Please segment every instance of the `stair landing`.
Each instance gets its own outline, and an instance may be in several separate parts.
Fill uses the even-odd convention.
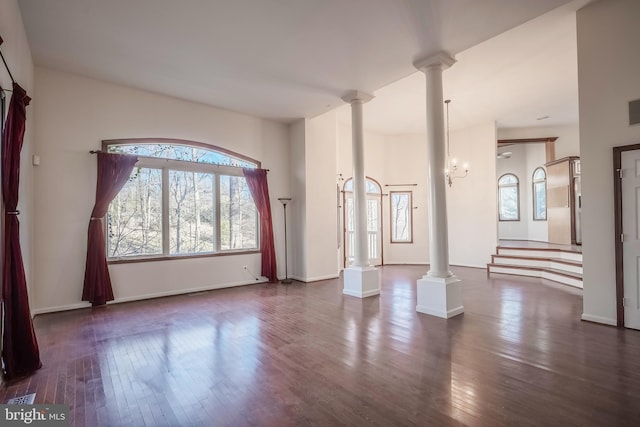
[[[574,245],[562,245],[550,243],[527,241],[501,240],[496,249],[496,254],[492,255],[491,263],[487,264],[487,274],[496,273],[507,274],[542,278],[582,289],[582,247]]]

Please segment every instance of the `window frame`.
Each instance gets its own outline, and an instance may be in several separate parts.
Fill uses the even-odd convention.
[[[123,257],[110,257],[107,250],[107,264],[119,264],[201,258],[260,253],[260,226],[259,214],[256,207],[256,247],[243,249],[220,249],[220,220],[218,216],[220,208],[220,175],[244,177],[241,167],[154,157],[137,155],[138,161],[134,168],[142,168],[161,169],[163,183],[168,183],[169,170],[199,173],[212,174],[214,180],[216,223],[215,224],[215,250],[210,252],[170,254],[169,193],[169,188],[166,184],[162,186],[162,243],[163,253],[155,255],[138,255]],[[244,155],[210,144],[195,141],[164,138],[132,138],[127,139],[111,139],[102,141],[102,152],[108,152],[111,146],[124,145],[166,144],[200,148],[217,152],[253,164],[257,168],[261,168],[261,162]],[[108,236],[108,221],[104,221],[105,236]],[[105,241],[108,250],[108,237]]]
[[[547,175],[545,169],[540,166],[535,168],[532,174],[532,204],[533,210],[532,215],[533,221],[547,221],[547,203],[546,205],[547,197],[547,187],[546,189]],[[544,184],[544,196],[545,200],[544,219],[536,216],[537,211],[536,185],[536,184]],[[535,176],[540,169],[545,176],[541,179],[536,179]]]
[[[519,187],[520,181],[518,177],[514,173],[505,173],[499,177],[497,181],[498,185],[498,220],[501,222],[516,222],[520,221],[520,194]],[[501,199],[500,190],[503,188],[511,188],[516,187],[516,218],[503,219],[501,213]],[[507,176],[512,176],[516,179],[516,183],[510,184],[500,184],[500,181]]]
[[[390,221],[390,243],[395,244],[413,244],[413,210],[412,191],[408,190],[408,191],[389,191]],[[408,195],[408,216],[409,236],[407,240],[398,240],[394,239],[393,208],[393,195]]]

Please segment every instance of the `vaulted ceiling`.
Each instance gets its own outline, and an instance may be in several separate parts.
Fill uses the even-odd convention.
[[[509,126],[527,125],[523,117],[549,115],[577,120],[577,84],[565,90],[562,82],[578,78],[575,69],[575,21],[567,18],[583,1],[551,0],[183,0],[19,0],[35,64],[263,117],[285,121],[314,116],[343,104],[340,97],[349,90],[356,89],[376,94],[381,105],[377,114],[373,105],[369,125],[385,132],[411,131],[411,112],[423,107],[422,80],[411,63],[416,59],[443,50],[458,56],[459,63],[446,72],[446,90],[460,107],[458,120],[472,122],[479,111]],[[520,28],[513,28],[566,4],[563,16],[551,13]],[[552,97],[565,97],[574,97],[562,106],[552,103]],[[564,80],[556,78],[569,68],[571,75]],[[527,105],[515,101],[528,96]],[[508,30],[507,37],[491,39]]]

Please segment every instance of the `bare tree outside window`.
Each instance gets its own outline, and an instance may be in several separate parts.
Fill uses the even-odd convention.
[[[534,170],[532,178],[533,186],[533,220],[539,220],[543,221],[547,219],[546,198],[546,173],[542,167],[539,167]]]
[[[412,192],[390,192],[391,222],[391,243],[412,243]]]
[[[195,145],[146,142],[140,144],[130,143],[107,145],[108,152],[136,154],[139,160],[128,182],[110,204],[107,219],[107,248],[109,258],[180,256],[239,250],[254,250],[258,248],[258,213],[240,167],[254,167],[258,165],[224,151],[217,152],[201,144]]]
[[[513,174],[508,173],[501,176],[498,181],[498,192],[499,214],[499,221],[520,221],[519,210],[519,179]]]
[[[131,256],[162,254],[162,208],[161,204],[162,192],[162,171],[158,169],[144,168],[134,168],[130,179],[110,204],[107,217],[107,224],[108,256],[117,258]]]
[[[221,250],[253,248],[257,246],[257,211],[244,177],[228,176],[220,176],[220,226]]]

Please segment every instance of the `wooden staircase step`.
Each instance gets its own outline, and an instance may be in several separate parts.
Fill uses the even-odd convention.
[[[487,274],[492,274],[492,267],[501,269],[516,270],[522,273],[521,274],[513,273],[507,273],[497,272],[500,274],[512,274],[533,277],[538,277],[577,287],[582,287],[582,275],[578,273],[547,267],[529,266],[514,265],[510,264],[489,263],[487,266]],[[535,274],[527,274],[527,272],[535,272]],[[547,277],[550,275],[554,276],[555,278]],[[566,278],[567,280],[563,282],[562,278]]]
[[[491,256],[493,262],[495,258],[514,259],[519,260],[542,261],[553,262],[560,263],[573,266],[580,267],[583,265],[580,261],[564,259],[560,258],[544,257],[520,256],[516,255],[509,255],[495,254]]]

